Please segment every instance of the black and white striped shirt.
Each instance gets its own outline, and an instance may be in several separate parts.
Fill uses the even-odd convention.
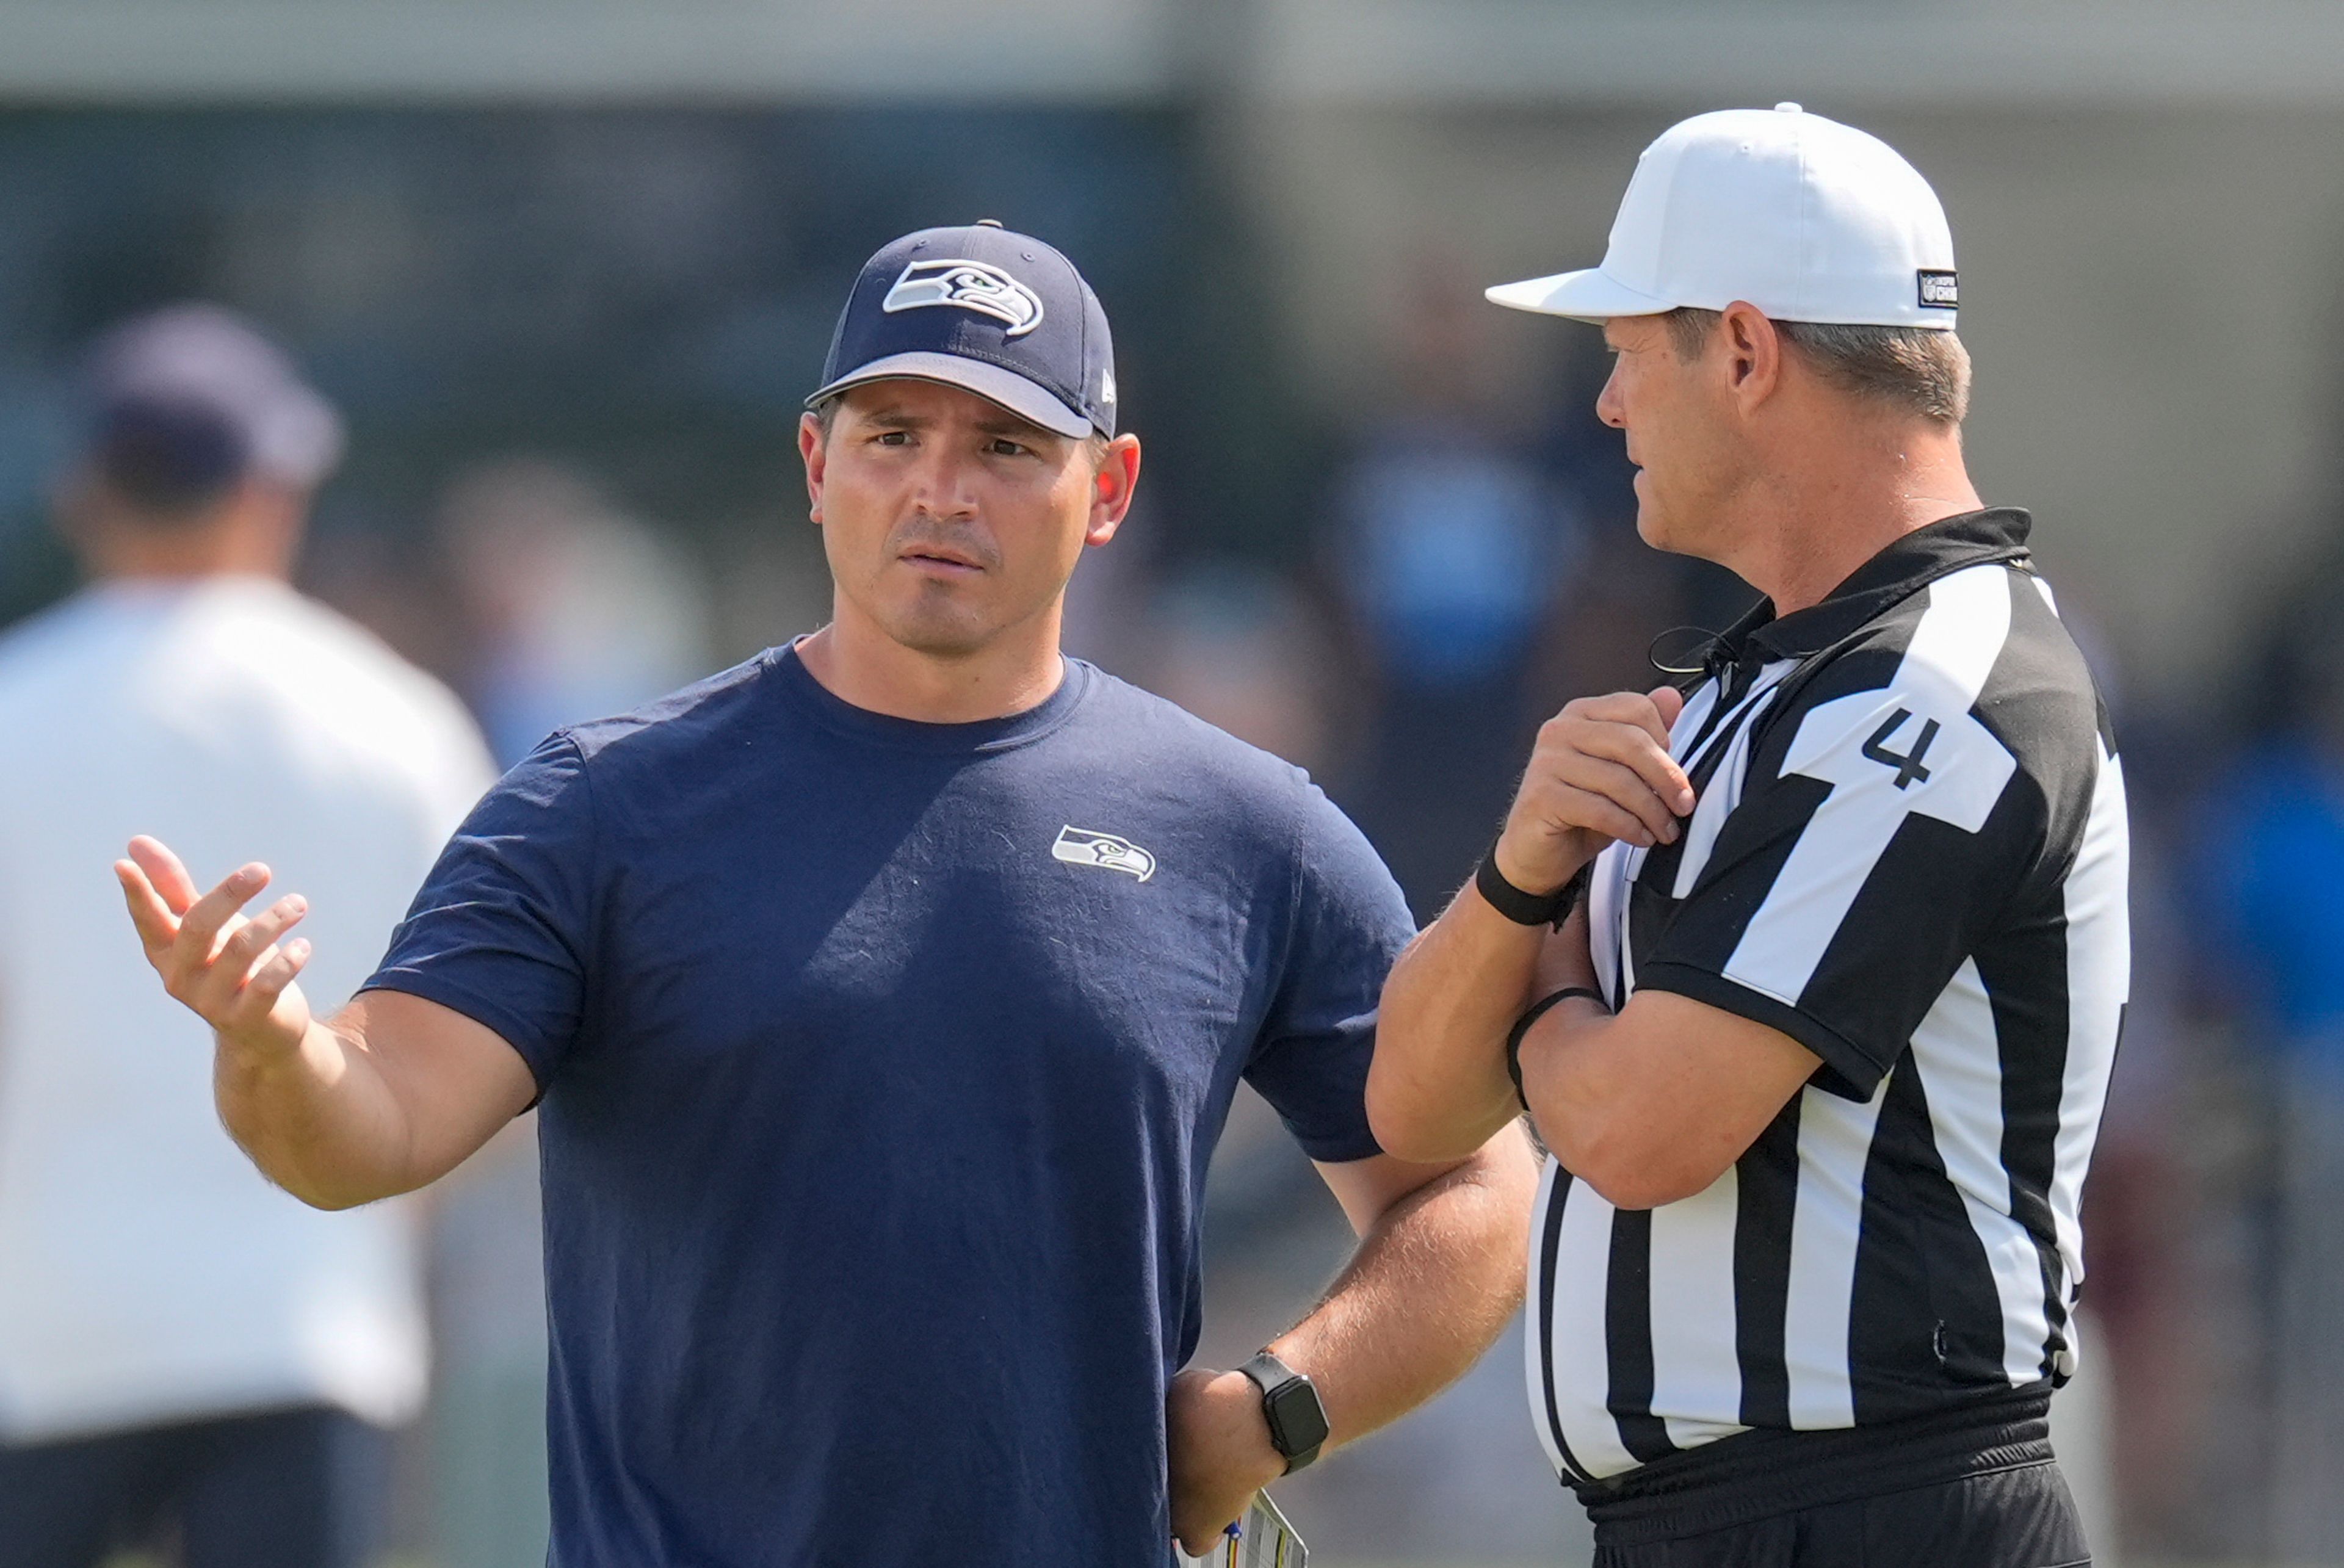
[[[1703,1193],[1650,1211],[1621,1211],[1550,1160],[1531,1246],[1528,1372],[1533,1410],[1551,1458],[1567,1480],[1596,1481],[1751,1428],[1815,1430],[1864,1425],[2064,1381],[2075,1366],[2071,1314],[2083,1271],[2077,1211],[2128,988],[2127,816],[2121,771],[2093,683],[2026,551],[2027,515],[1997,509],[1944,520],[1892,544],[1822,603],[1776,620],[1763,604],[1720,639],[1672,733],[1700,799],[1678,842],[1648,851],[1614,844],[1598,861],[1589,892],[1593,956],[1615,1007],[1640,987],[1674,992],[1771,1026],[1805,1044],[1824,1064],[1740,1159]]]

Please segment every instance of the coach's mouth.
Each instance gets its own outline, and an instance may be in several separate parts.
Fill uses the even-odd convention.
[[[986,569],[985,564],[970,552],[942,544],[923,543],[901,551],[899,559],[909,564],[955,576],[972,573],[981,573]]]
[[[943,551],[904,551],[899,560],[929,572],[943,572],[945,577],[968,577],[980,572],[985,572],[985,568],[963,555],[953,555]]]

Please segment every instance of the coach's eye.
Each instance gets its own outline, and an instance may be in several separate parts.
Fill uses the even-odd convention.
[[[1006,457],[1023,455],[1029,450],[1021,444],[1006,438],[996,438],[988,444],[989,455]]]
[[[909,446],[910,439],[910,432],[903,430],[888,430],[881,432],[874,438],[875,443],[883,446],[898,447]]]

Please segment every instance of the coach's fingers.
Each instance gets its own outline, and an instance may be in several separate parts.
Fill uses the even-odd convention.
[[[190,980],[210,965],[218,947],[221,934],[243,905],[267,886],[270,875],[266,865],[255,862],[238,869],[188,907],[182,917],[170,961],[178,979]]]
[[[307,939],[296,938],[270,953],[225,1011],[218,1026],[223,1031],[248,1030],[268,1020],[314,951]]]
[[[1672,842],[1679,830],[1676,814],[1637,771],[1622,764],[1582,752],[1557,758],[1558,781],[1588,794],[1603,797],[1632,814],[1659,842]]]
[[[283,933],[299,921],[308,911],[306,900],[298,895],[288,895],[232,932],[219,947],[199,989],[223,1007],[231,1002]]]
[[[138,865],[124,858],[114,863],[114,871],[125,896],[127,911],[149,962],[159,967],[177,934],[177,921]]]
[[[200,895],[184,864],[167,845],[150,835],[136,835],[128,844],[128,857],[141,868],[173,916],[183,916]]]

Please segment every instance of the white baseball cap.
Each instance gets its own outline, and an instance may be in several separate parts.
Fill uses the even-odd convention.
[[[1785,103],[1768,110],[1726,110],[1700,115],[1669,128],[1643,152],[1623,197],[1601,267],[1490,288],[1486,298],[1501,306],[1592,321],[1691,308],[1717,310],[1743,299],[1777,320],[1954,329],[1957,312],[1957,278],[1948,223],[1934,189],[1904,157],[1877,137]]]

